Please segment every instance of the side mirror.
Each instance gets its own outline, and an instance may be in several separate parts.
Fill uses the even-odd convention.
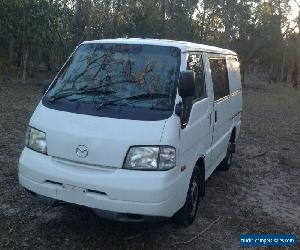
[[[179,94],[182,98],[184,98],[189,96],[193,96],[195,91],[195,75],[194,71],[190,70],[185,70],[187,71],[183,71],[180,73],[179,86],[178,88]]]
[[[42,82],[42,86],[43,96],[45,94],[49,87],[52,81],[50,80],[45,80]]]

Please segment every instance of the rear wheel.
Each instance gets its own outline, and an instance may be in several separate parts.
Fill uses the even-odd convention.
[[[204,195],[204,190],[202,190],[204,186],[201,182],[204,180],[205,182],[205,177],[201,179],[201,175],[202,171],[200,171],[199,166],[195,166],[190,182],[188,192],[184,206],[174,215],[173,219],[175,223],[176,224],[180,226],[187,226],[192,224],[195,219],[198,210],[199,204],[199,200],[200,196]]]

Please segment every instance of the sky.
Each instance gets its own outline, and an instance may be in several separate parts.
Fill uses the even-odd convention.
[[[290,2],[290,4],[292,8],[291,7],[290,19],[292,20],[296,18],[298,16],[299,12],[299,8],[296,3],[296,1],[299,3],[300,6],[300,0],[292,0]]]
[[[291,8],[291,12],[289,16],[290,21],[291,20],[295,20],[298,17],[299,13],[299,8],[296,3],[296,1],[299,3],[300,6],[300,0],[292,0],[290,2]],[[295,30],[299,32],[298,28]]]

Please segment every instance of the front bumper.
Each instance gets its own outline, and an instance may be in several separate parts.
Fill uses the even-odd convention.
[[[179,190],[182,176],[178,168],[175,168],[169,171],[136,171],[132,170],[103,168],[95,166],[87,166],[83,164],[67,161],[44,155],[26,148],[23,151],[19,161],[19,181],[22,186],[31,191],[38,194],[55,199],[86,206],[97,209],[119,213],[134,214],[150,216],[171,217],[184,204],[184,198],[180,199],[177,194]]]

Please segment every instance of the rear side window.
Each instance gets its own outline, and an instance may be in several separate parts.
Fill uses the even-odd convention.
[[[214,93],[214,100],[218,100],[224,97],[229,95],[230,92],[229,89],[228,70],[227,72],[226,62],[225,58],[211,58],[209,60],[213,85]]]

